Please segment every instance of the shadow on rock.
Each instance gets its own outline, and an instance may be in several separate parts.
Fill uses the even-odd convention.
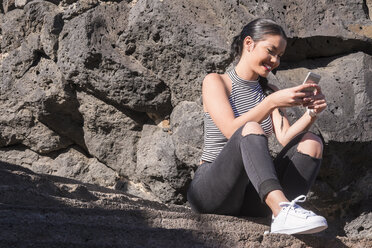
[[[346,245],[341,241],[341,240],[335,237],[331,240],[327,239],[323,237],[316,236],[302,235],[294,235],[295,237],[305,243],[307,246],[312,247],[325,247],[344,248],[350,247]]]
[[[127,195],[122,192],[88,184],[84,184],[72,179],[37,174],[23,167],[6,163],[0,162],[0,229],[0,247],[126,247],[216,247],[225,241],[220,242],[219,233],[214,229],[198,231],[198,217],[194,215],[185,207],[170,207],[159,203],[146,201]]]

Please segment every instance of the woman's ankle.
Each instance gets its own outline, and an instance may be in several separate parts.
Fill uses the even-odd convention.
[[[275,190],[270,192],[266,195],[265,202],[271,210],[275,218],[278,215],[281,209],[281,208],[279,205],[280,202],[288,202],[288,200],[285,196],[283,192],[280,190]]]

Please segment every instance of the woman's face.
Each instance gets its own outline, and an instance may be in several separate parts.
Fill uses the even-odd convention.
[[[257,77],[259,76],[266,77],[268,76],[269,72],[279,66],[281,56],[284,54],[287,42],[282,36],[278,35],[266,35],[263,40],[255,42],[251,41],[253,42],[247,46],[251,46],[250,52],[248,54],[250,62],[250,68]]]

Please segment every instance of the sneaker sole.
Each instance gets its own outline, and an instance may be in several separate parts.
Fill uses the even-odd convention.
[[[320,232],[328,228],[328,225],[324,225],[318,226],[320,225],[317,225],[313,226],[308,226],[301,228],[288,229],[278,230],[270,233],[288,234],[311,234]]]

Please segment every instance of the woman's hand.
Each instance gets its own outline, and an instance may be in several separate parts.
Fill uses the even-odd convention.
[[[315,103],[315,94],[312,92],[308,92],[302,91],[308,88],[315,87],[318,92],[318,88],[316,84],[303,84],[301,85],[277,91],[270,95],[268,96],[272,99],[270,99],[276,108],[277,107],[290,107],[294,106],[305,105],[303,106],[310,104],[310,102]]]
[[[317,114],[321,113],[325,108],[326,110],[327,105],[325,97],[322,93],[321,89],[322,88],[318,85],[315,86],[316,89],[314,95],[309,97],[306,97],[303,99],[305,103],[302,105],[304,106],[314,110]]]

